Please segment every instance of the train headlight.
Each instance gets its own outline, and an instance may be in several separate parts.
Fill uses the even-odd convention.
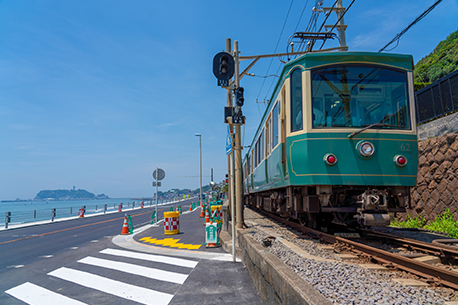
[[[337,159],[335,155],[333,154],[327,154],[324,156],[324,160],[326,164],[331,165],[331,166],[336,164],[337,163]]]
[[[398,155],[394,157],[394,161],[396,164],[397,165],[402,167],[406,165],[407,164],[407,160],[404,156],[400,155]]]
[[[365,141],[362,141],[358,146],[358,150],[361,155],[365,157],[369,157],[373,155],[375,151],[373,144],[369,142]]]

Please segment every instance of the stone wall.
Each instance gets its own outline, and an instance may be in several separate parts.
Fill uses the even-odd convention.
[[[418,143],[419,151],[419,163],[416,187],[411,189],[412,209],[408,209],[411,216],[423,215],[426,220],[433,220],[448,208],[454,215],[454,219],[458,220],[458,132],[453,132],[440,136],[423,140]],[[406,214],[398,214],[399,219],[405,219]]]

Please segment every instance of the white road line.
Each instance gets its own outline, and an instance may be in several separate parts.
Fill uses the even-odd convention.
[[[51,304],[66,305],[85,305],[85,303],[75,300],[54,292],[31,283],[27,282],[26,283],[19,285],[4,292],[28,304],[35,305],[47,305]]]
[[[198,264],[198,261],[189,260],[176,258],[165,256],[135,252],[122,250],[112,249],[108,248],[100,251],[100,253],[113,255],[118,256],[131,258],[144,260],[169,264],[179,266],[193,268]]]
[[[8,268],[17,268],[15,269],[19,268],[24,267],[24,265],[12,265],[5,267]]]
[[[49,273],[48,274],[89,288],[97,290],[123,298],[144,304],[167,305],[173,297],[173,295],[152,290],[124,283],[82,271],[63,267]]]
[[[87,257],[78,261],[79,263],[83,263],[91,265],[98,266],[141,276],[153,279],[165,281],[179,284],[183,284],[188,276],[187,274],[182,274],[163,270],[147,267],[121,262],[103,259],[92,257]]]

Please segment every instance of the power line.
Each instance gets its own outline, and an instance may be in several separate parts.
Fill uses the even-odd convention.
[[[437,0],[434,4],[427,9],[402,31],[398,34],[386,45],[377,52],[381,52],[384,51],[387,47],[393,43],[398,40],[398,44],[399,44],[399,40],[401,36],[402,36],[414,25],[422,19],[434,9],[442,0]],[[393,50],[395,47],[389,50],[389,51]]]
[[[291,1],[284,23],[280,34],[275,48],[274,53],[276,53],[280,40],[289,16],[294,0],[291,0]],[[258,100],[265,83],[265,79],[264,79],[257,97]],[[267,76],[269,73],[269,71],[273,61],[273,57],[271,60],[267,71],[266,74]]]

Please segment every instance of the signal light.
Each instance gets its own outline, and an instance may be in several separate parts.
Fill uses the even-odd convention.
[[[243,96],[244,92],[244,88],[242,87],[237,87],[239,88],[235,89],[236,103],[237,106],[242,107],[244,104],[244,98]]]
[[[334,166],[337,162],[337,157],[333,154],[326,154],[324,158],[325,163],[332,166],[333,164]]]
[[[225,55],[221,57],[220,61],[220,65],[219,70],[221,74],[222,75],[226,75],[228,73],[229,67],[228,61],[229,61],[228,57],[229,56]]]
[[[397,165],[402,167],[406,165],[407,164],[407,160],[404,156],[400,155],[396,155],[398,156],[395,156],[394,161],[396,164]]]
[[[213,72],[215,76],[218,80],[218,86],[222,86],[224,87],[229,86],[229,79],[231,79],[234,74],[235,64],[233,56],[229,53],[225,52],[220,52],[214,56],[213,61]]]

